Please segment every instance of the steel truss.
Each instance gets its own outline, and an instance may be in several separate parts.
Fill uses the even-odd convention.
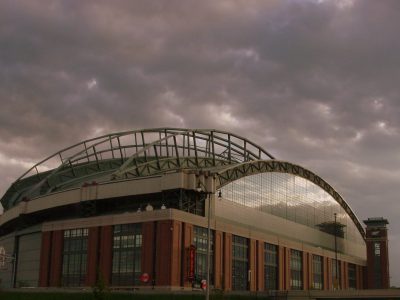
[[[210,168],[224,165],[235,164],[253,160],[268,159],[275,158],[259,146],[248,140],[232,133],[210,129],[155,128],[114,133],[91,139],[86,140],[57,152],[36,164],[13,183],[1,200],[3,207],[7,210],[24,199],[29,199],[52,192],[63,187],[101,176],[105,177],[109,176],[109,180],[122,178],[144,176],[173,169],[194,168]]]

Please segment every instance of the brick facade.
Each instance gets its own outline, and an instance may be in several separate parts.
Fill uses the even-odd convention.
[[[193,224],[170,220],[162,220],[142,223],[141,272],[149,274],[150,278],[149,282],[140,285],[151,286],[154,278],[155,287],[180,287],[191,288],[192,284],[188,277],[188,250],[193,241]],[[89,227],[88,242],[87,271],[85,285],[90,286],[94,285],[99,274],[103,277],[107,285],[111,285],[113,226]],[[43,287],[50,286],[61,286],[63,238],[63,230],[49,232],[43,232],[42,238],[41,261],[39,279],[39,285]],[[215,288],[227,291],[232,291],[232,234],[216,230],[214,244],[214,276]],[[249,276],[248,291],[264,291],[265,272],[264,267],[264,241],[255,239],[249,239]],[[278,290],[290,290],[290,247],[279,245],[277,249],[278,253]],[[313,289],[313,254],[303,250],[303,290]],[[323,290],[331,290],[333,283],[332,272],[332,258],[324,256],[322,260],[323,276]],[[341,289],[348,289],[348,263],[344,261],[339,261],[341,272]],[[363,267],[356,264],[356,285],[357,289],[363,288]]]

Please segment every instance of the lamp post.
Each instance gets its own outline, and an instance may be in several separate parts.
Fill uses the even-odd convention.
[[[208,191],[207,187],[199,180],[198,181],[198,186],[197,191],[206,193],[208,196],[208,205],[207,236],[207,251],[206,258],[207,256],[206,263],[206,292],[205,296],[206,300],[209,300],[210,296],[210,260],[211,244],[210,240],[211,232],[210,224],[211,216],[211,195],[213,192]]]

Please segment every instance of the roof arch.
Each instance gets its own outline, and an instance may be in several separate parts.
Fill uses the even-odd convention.
[[[256,144],[243,137],[229,132],[212,129],[153,128],[113,133],[86,140],[61,150],[34,165],[13,183],[1,200],[3,207],[7,210],[22,200],[44,195],[69,184],[100,176],[109,176],[110,180],[132,176],[145,176],[149,173],[161,171],[165,168],[200,168],[236,164],[252,160],[275,159],[272,155]]]
[[[36,164],[16,180],[2,197],[1,202],[6,210],[12,207],[25,198],[33,198],[76,184],[101,177],[109,181],[120,178],[143,177],[179,169],[208,170],[215,175],[220,187],[246,176],[266,172],[284,172],[300,176],[318,185],[332,196],[348,214],[356,226],[361,235],[365,238],[365,233],[358,219],[347,203],[329,184],[316,174],[300,166],[287,162],[275,160],[273,156],[256,144],[245,138],[229,132],[210,129],[154,128],[113,133],[86,140],[61,150]]]
[[[261,173],[272,172],[276,172],[292,174],[294,175],[299,176],[312,182],[324,190],[335,199],[338,204],[342,207],[351,219],[364,239],[365,239],[365,233],[363,227],[355,214],[347,203],[337,191],[321,177],[310,171],[298,165],[290,163],[290,162],[274,160],[260,160],[258,161],[251,161],[227,167],[216,172],[217,188],[221,188],[229,183],[244,177]]]

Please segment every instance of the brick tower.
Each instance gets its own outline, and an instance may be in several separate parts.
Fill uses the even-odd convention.
[[[366,226],[367,263],[367,289],[386,289],[390,287],[389,272],[388,242],[387,228],[388,220],[381,217],[376,218],[369,218],[363,221]]]

